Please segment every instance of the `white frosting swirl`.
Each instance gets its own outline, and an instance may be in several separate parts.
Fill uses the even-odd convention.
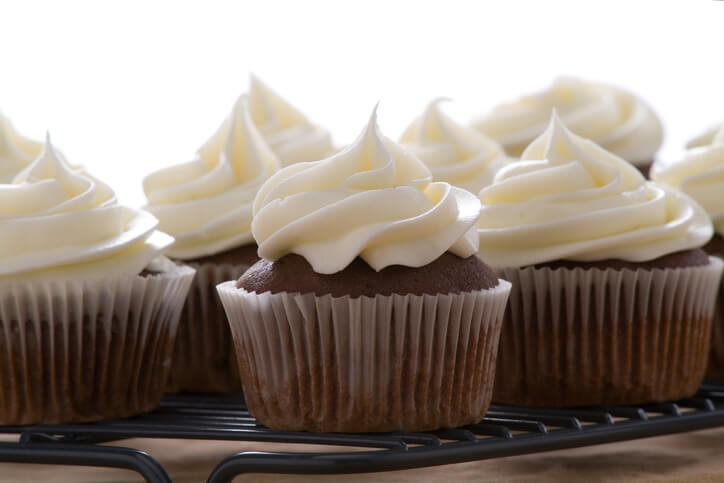
[[[703,132],[690,140],[686,144],[686,148],[691,149],[698,147],[708,146],[714,143],[714,139],[721,130],[724,129],[724,122],[719,122],[715,124],[710,126]]]
[[[432,262],[447,250],[466,258],[477,251],[477,237],[473,225],[479,213],[480,203],[475,196],[466,191],[441,182],[431,182],[431,173],[414,155],[380,134],[376,122],[374,111],[368,124],[354,143],[340,153],[322,161],[297,164],[281,169],[263,185],[255,199],[252,231],[259,246],[259,256],[274,261],[291,252],[304,256],[317,273],[329,274],[341,271],[358,256],[378,271],[389,265],[422,266]]]
[[[0,111],[0,183],[7,183],[11,182],[14,176],[34,160],[42,152],[43,144],[26,138],[17,132],[9,120]]]
[[[313,123],[299,111],[266,85],[253,74],[250,81],[249,96],[249,107],[253,121],[274,153],[278,156],[283,166],[301,162],[321,160],[333,152],[330,134],[327,130]]]
[[[480,194],[483,206],[478,223],[480,239],[480,257],[495,268],[518,267],[558,260],[592,261],[615,259],[637,262],[651,260],[673,252],[700,247],[712,237],[712,226],[705,211],[688,196],[665,186],[646,181],[635,167],[591,142],[574,134],[566,128],[554,113],[548,129],[525,150],[520,161],[509,164],[497,173],[494,184],[482,190]]]
[[[174,241],[171,237],[155,230],[158,221],[149,213],[118,205],[114,193],[108,186],[82,171],[73,170],[53,147],[48,138],[40,156],[17,175],[10,184],[0,184],[0,283],[40,280],[44,281],[78,279],[82,280],[138,274],[158,255]]]
[[[471,128],[462,126],[443,113],[439,106],[442,99],[436,99],[430,103],[423,114],[412,122],[400,138],[400,143],[420,158],[432,172],[433,180],[446,182],[475,193],[491,183],[496,172],[506,161],[503,149],[499,144]]]
[[[699,202],[711,217],[716,231],[719,235],[724,236],[724,123],[717,131],[708,136],[709,144],[689,150],[683,158],[677,162],[662,165],[658,164],[654,165],[651,175],[654,180],[679,189]]]
[[[279,166],[279,161],[266,144],[252,121],[249,113],[246,96],[241,96],[235,105],[230,116],[225,120],[215,133],[199,150],[194,160],[160,170],[149,175],[144,180],[143,185],[148,201],[146,208],[160,220],[159,228],[175,237],[177,241],[168,253],[172,258],[191,259],[214,254],[253,242],[250,227],[252,216],[252,203],[257,191],[262,184]]]
[[[575,133],[595,142],[607,150],[635,164],[644,164],[652,161],[663,140],[663,130],[660,119],[643,100],[624,90],[613,86],[566,77],[557,80],[546,90],[525,96],[515,101],[497,106],[486,116],[474,122],[474,127],[503,144],[509,155],[519,156],[526,147],[545,130],[552,110],[556,109],[563,122]]]

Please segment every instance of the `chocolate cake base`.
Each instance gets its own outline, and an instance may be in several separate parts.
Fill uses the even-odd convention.
[[[712,348],[706,375],[706,379],[711,379],[724,380],[724,282],[723,282],[718,295],[717,304],[715,311],[711,337],[712,341]],[[724,237],[716,233],[711,241],[703,249],[709,254],[724,259]]]
[[[261,260],[254,265],[238,280],[237,287],[251,292],[262,293],[266,292],[311,293],[319,296],[329,294],[336,297],[347,296],[351,297],[400,294],[443,294],[467,292],[492,288],[498,284],[497,276],[485,263],[475,256],[461,258],[447,251],[434,261],[422,267],[390,266],[376,272],[362,258],[357,258],[343,270],[334,274],[324,275],[315,272],[305,258],[295,254],[289,254],[275,261]]]
[[[178,267],[173,273],[116,280],[104,280],[85,285],[69,282],[64,284],[19,286],[4,292],[0,289],[0,425],[43,424],[65,423],[124,418],[152,410],[159,404],[171,362],[177,320],[194,272],[187,267]]]
[[[256,244],[250,244],[213,255],[190,260],[184,262],[197,269],[197,273],[190,290],[180,319],[174,354],[174,360],[166,387],[167,392],[189,391],[196,392],[240,392],[242,388],[232,339],[227,320],[216,290],[216,285],[223,282],[237,279],[252,265],[258,260]]]
[[[505,269],[498,275],[514,284],[503,324],[493,399],[497,403],[528,406],[577,406],[611,404],[637,404],[683,398],[695,393],[704,376],[711,326],[711,306],[703,300],[713,301],[720,268],[718,263],[701,264],[706,257],[701,250],[690,250],[640,264],[612,260],[589,263],[563,261],[515,269]]]

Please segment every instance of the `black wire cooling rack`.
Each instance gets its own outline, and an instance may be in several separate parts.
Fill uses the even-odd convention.
[[[724,425],[724,382],[703,384],[695,397],[675,402],[649,405],[562,409],[492,406],[484,419],[477,424],[457,428],[421,433],[350,434],[323,434],[275,431],[260,425],[247,411],[241,396],[176,395],[166,397],[155,411],[132,418],[83,424],[0,427],[0,434],[18,434],[18,442],[0,442],[0,462],[14,462],[124,468],[136,471],[150,482],[171,482],[170,478],[162,466],[146,453],[135,449],[103,445],[108,442],[139,437],[319,444],[319,452],[246,452],[232,455],[217,464],[208,479],[209,483],[227,483],[241,473],[335,474],[397,470],[478,460],[575,447],[690,431]],[[335,452],[323,451],[328,446],[335,446]],[[338,447],[350,447],[350,451],[339,451]]]

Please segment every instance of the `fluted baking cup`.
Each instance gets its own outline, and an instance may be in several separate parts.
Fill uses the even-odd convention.
[[[480,421],[490,403],[501,323],[511,285],[502,279],[495,288],[458,294],[338,297],[293,293],[252,293],[236,288],[233,282],[221,284],[218,289],[228,317],[238,356],[246,400],[251,413],[266,426],[277,429],[335,432],[410,431],[459,426]]]
[[[513,286],[501,338],[493,402],[515,405],[564,406],[611,404],[635,404],[676,399],[692,395],[703,379],[709,350],[713,311],[723,264],[720,259],[711,256],[709,265],[678,268],[637,270],[544,268],[505,269],[500,272]]]
[[[167,392],[189,391],[206,392],[241,392],[241,384],[236,356],[228,323],[215,286],[226,281],[238,279],[250,266],[246,265],[203,263],[205,264],[191,264],[197,272],[190,289],[180,319],[174,354],[173,363],[166,388]]]
[[[0,425],[77,422],[126,417],[153,409],[159,403],[170,364],[178,318],[195,270],[188,267],[172,267],[162,273],[144,276],[128,276],[88,281],[72,281],[17,283],[0,287]]]
[[[712,346],[706,374],[706,379],[724,380],[724,278],[718,294],[713,320],[712,335]]]

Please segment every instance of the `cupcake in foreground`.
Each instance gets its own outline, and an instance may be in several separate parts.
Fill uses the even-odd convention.
[[[431,179],[430,171],[413,155],[379,133],[374,113],[366,128],[352,145],[333,157],[317,162],[292,165],[278,172],[266,182],[255,199],[252,228],[262,259],[239,279],[218,286],[236,344],[246,400],[252,414],[268,427],[289,430],[368,432],[373,431],[413,431],[456,426],[480,421],[490,402],[501,320],[510,288],[476,257],[477,237],[474,226],[480,207],[479,199],[466,191]]]
[[[705,373],[714,305],[723,263],[700,249],[712,237],[712,225],[705,211],[687,195],[646,180],[632,164],[569,131],[554,113],[547,131],[527,148],[519,161],[500,169],[493,184],[479,193],[483,206],[479,220],[480,256],[514,285],[505,317],[493,401],[507,404],[565,406],[609,404],[635,404],[676,399],[694,394]]]
[[[71,169],[48,141],[41,154],[8,184],[0,184],[0,355],[0,425],[74,422],[126,417],[150,410],[159,404],[170,364],[177,321],[194,271],[187,267],[178,267],[160,256],[172,242],[172,238],[156,230],[157,220],[148,213],[117,205],[112,189],[84,172]]]
[[[499,144],[469,127],[462,126],[442,112],[439,105],[442,99],[436,99],[430,103],[423,114],[412,122],[400,138],[400,143],[415,154],[430,170],[434,181],[442,181],[477,194],[481,189],[491,183],[496,172],[506,161],[505,153]]]
[[[322,127],[313,123],[302,113],[273,91],[258,78],[252,74],[248,93],[251,118],[273,152],[278,156],[283,166],[300,162],[315,161],[330,155],[334,150],[329,132]]]
[[[529,144],[545,131],[552,110],[556,109],[563,122],[576,134],[595,142],[605,149],[630,162],[646,175],[663,140],[663,129],[660,119],[642,99],[622,89],[609,85],[566,77],[558,79],[547,89],[495,107],[489,114],[473,122],[474,127],[502,144],[509,155],[518,157]]]
[[[192,161],[169,167],[148,175],[142,183],[149,203],[145,208],[160,220],[159,228],[175,237],[177,241],[168,252],[168,256],[197,268],[197,274],[182,313],[176,345],[176,353],[168,387],[168,391],[237,392],[241,390],[236,359],[227,322],[215,288],[221,282],[237,278],[258,260],[256,244],[251,234],[252,202],[260,186],[279,166],[278,159],[264,141],[250,118],[247,96],[242,96],[235,104],[232,112],[208,142],[201,147]]]
[[[708,139],[708,145],[695,143],[698,147],[688,151],[680,161],[666,165],[656,163],[652,170],[652,179],[681,190],[701,204],[711,217],[715,232],[713,238],[703,249],[711,255],[724,259],[724,123],[715,133],[699,137],[699,140]],[[724,288],[721,288],[719,294],[712,332],[712,352],[707,373],[708,378],[724,379]]]
[[[0,183],[10,183],[16,175],[36,158],[42,151],[43,146],[42,143],[31,140],[19,134],[8,118],[7,119],[0,110]]]

